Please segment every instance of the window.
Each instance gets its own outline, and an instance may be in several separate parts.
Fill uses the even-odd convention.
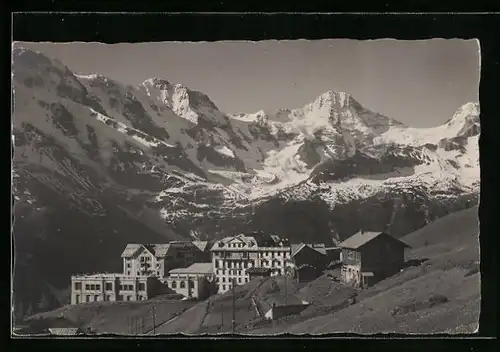
[[[127,263],[126,267],[129,268],[131,268],[131,263]]]
[[[145,257],[141,257],[140,260],[141,262],[145,262]]]
[[[90,302],[90,298],[91,296],[90,295],[86,295],[86,302]]]
[[[156,274],[158,276],[160,276],[160,271],[157,271]]]
[[[245,278],[245,282],[249,283],[247,282],[249,282],[249,278]]]
[[[74,284],[75,290],[81,290],[82,285],[81,282],[75,282],[75,286]]]
[[[181,281],[180,284],[180,288],[185,288],[185,281]]]
[[[80,302],[80,295],[76,295],[75,298],[76,301],[74,302],[77,304],[81,303]]]
[[[112,285],[113,287],[112,283],[105,283],[105,289],[109,291],[113,289]]]
[[[127,271],[127,275],[131,275],[131,271]]]
[[[139,283],[139,288],[137,288],[141,291],[145,291],[145,283]]]
[[[86,290],[90,290],[90,285],[88,284],[86,284],[85,287]]]
[[[222,289],[225,290],[226,290],[226,285],[222,285]]]
[[[216,277],[216,282],[219,282],[220,281],[219,277]]]
[[[172,281],[171,286],[171,287],[175,289],[176,287],[177,289],[177,285],[176,281]]]
[[[238,278],[238,283],[241,283],[242,282],[241,278]]]
[[[224,276],[222,279],[222,282],[226,282],[226,278]]]
[[[133,291],[134,289],[133,285],[128,285],[128,289],[129,291]]]
[[[96,290],[100,290],[100,286],[98,283],[96,286]]]

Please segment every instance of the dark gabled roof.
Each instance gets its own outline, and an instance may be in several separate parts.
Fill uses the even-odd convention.
[[[292,244],[291,247],[291,256],[293,257],[296,255],[305,248],[307,247],[323,255],[326,255],[326,249],[324,244],[306,244],[302,243],[300,244]]]
[[[403,242],[391,236],[384,232],[360,231],[359,232],[348,238],[346,240],[339,244],[339,247],[353,249],[357,249],[361,247],[375,239],[381,236],[397,242],[404,246],[404,247],[411,248],[410,246]]]

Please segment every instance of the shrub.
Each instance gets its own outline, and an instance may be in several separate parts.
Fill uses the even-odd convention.
[[[428,302],[430,307],[448,302],[448,297],[440,294],[436,294],[436,295],[431,296]]]

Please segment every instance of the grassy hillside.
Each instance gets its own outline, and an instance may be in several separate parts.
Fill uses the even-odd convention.
[[[407,267],[399,273],[365,290],[357,290],[332,280],[328,272],[305,285],[279,277],[257,280],[235,289],[236,305],[236,333],[262,335],[281,333],[302,334],[316,334],[340,332],[352,332],[365,334],[386,332],[407,333],[471,332],[477,330],[480,308],[479,239],[478,239],[477,207],[449,215],[403,238],[413,248],[407,252]],[[67,307],[32,317],[31,321],[52,319],[63,316],[83,326],[90,326],[97,332],[128,333],[127,317],[137,316],[148,322],[151,307],[154,303],[157,311],[156,334],[204,334],[231,333],[233,299],[231,291],[224,294],[213,296],[202,302],[170,301],[160,300],[143,302],[95,303]],[[270,296],[289,295],[310,303],[309,307],[297,315],[270,322],[259,318],[253,302],[262,307],[260,302]],[[349,306],[349,299],[356,293],[356,302]],[[143,332],[152,333],[151,326]]]
[[[403,240],[413,247],[407,254],[408,263],[414,265],[366,290],[358,292],[356,303],[334,313],[303,320],[277,322],[273,326],[251,330],[251,334],[271,334],[288,332],[292,334],[316,334],[340,332],[350,332],[367,334],[384,332],[407,333],[458,333],[473,332],[477,329],[480,309],[479,239],[478,234],[477,207],[452,214],[404,237]]]
[[[66,324],[83,328],[89,328],[94,332],[98,334],[104,334],[106,333],[123,335],[147,333],[153,329],[153,308],[154,306],[155,325],[157,326],[177,316],[186,310],[192,307],[195,303],[187,301],[172,301],[159,298],[147,301],[131,302],[96,302],[65,306],[49,312],[40,313],[28,318],[26,323],[33,327],[48,328],[59,325],[62,318],[67,322],[61,326],[67,326]]]

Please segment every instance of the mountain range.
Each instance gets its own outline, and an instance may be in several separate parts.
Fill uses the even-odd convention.
[[[399,238],[442,216],[478,204],[480,178],[478,138],[480,133],[479,106],[478,102],[467,102],[442,125],[431,128],[414,128],[365,108],[348,93],[327,91],[305,106],[252,113],[228,114],[221,111],[207,95],[160,78],[151,78],[136,86],[126,85],[99,74],[71,72],[62,62],[17,45],[13,49],[13,117],[12,121],[15,270],[14,286],[16,301],[22,311],[49,309],[64,302],[71,273],[120,270],[119,254],[127,242],[152,243],[183,239],[214,239],[248,230],[270,231],[293,241],[336,243],[360,229],[384,230]]]

